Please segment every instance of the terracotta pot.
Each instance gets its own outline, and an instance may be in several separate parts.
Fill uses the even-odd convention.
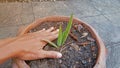
[[[107,48],[106,50],[105,46],[103,42],[96,31],[95,30],[95,29],[88,24],[83,22],[76,18],[74,18],[73,21],[74,24],[76,22],[81,24],[87,28],[91,33],[94,39],[96,39],[96,40],[98,47],[99,51],[98,49],[98,55],[96,63],[94,67],[95,68],[106,68],[106,62]],[[37,20],[29,25],[21,32],[20,33],[19,35],[25,34],[30,30],[34,28],[42,23],[47,22],[58,22],[63,21],[61,22],[65,21],[69,21],[69,17],[63,16],[49,16],[47,17],[41,18]]]

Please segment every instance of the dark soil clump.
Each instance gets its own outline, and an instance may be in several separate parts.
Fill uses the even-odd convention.
[[[82,25],[77,23],[73,23],[70,34],[69,35],[67,39],[67,40],[64,45],[59,48],[58,49],[50,46],[49,45],[48,43],[47,46],[44,47],[45,50],[53,50],[58,51],[62,53],[63,57],[59,59],[44,59],[31,61],[27,61],[27,62],[30,66],[32,68],[93,68],[94,64],[95,65],[98,53],[98,48],[96,42],[96,40],[92,37],[90,32]],[[55,28],[59,28],[59,25],[62,24],[63,31],[66,28],[67,24],[68,23],[62,22],[56,22],[58,23],[50,22],[45,22],[47,23],[43,23],[35,28],[29,31],[30,32],[34,32],[42,29],[45,28],[47,29],[54,26]],[[52,42],[56,43],[56,39],[55,41]]]

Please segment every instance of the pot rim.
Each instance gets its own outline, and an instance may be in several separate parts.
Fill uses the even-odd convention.
[[[98,56],[96,61],[96,65],[95,63],[94,68],[106,68],[106,49],[104,44],[102,40],[99,36],[98,34],[93,27],[86,23],[82,21],[77,18],[73,18],[73,22],[76,22],[81,24],[88,29],[91,33],[94,39],[96,39],[99,51],[98,49]],[[30,30],[34,28],[44,22],[54,22],[65,21],[69,21],[69,17],[65,16],[46,16],[48,17],[41,18],[28,25],[19,35],[21,35],[25,34]]]

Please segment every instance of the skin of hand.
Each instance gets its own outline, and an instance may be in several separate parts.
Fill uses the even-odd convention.
[[[5,45],[7,47],[1,46],[3,47],[0,47],[1,50],[5,48],[9,48],[6,50],[10,49],[13,51],[9,53],[13,53],[9,55],[11,56],[7,55],[10,57],[8,57],[2,61],[2,60],[0,61],[1,63],[6,60],[10,58],[18,58],[22,60],[32,60],[46,58],[61,58],[62,56],[62,54],[58,52],[54,51],[47,51],[43,50],[43,48],[47,43],[43,41],[42,40],[42,39],[46,39],[51,41],[57,38],[58,36],[58,31],[60,30],[54,30],[53,26],[52,28],[51,28],[47,30],[44,29],[37,32],[25,34],[24,35],[13,38],[11,42],[7,41],[9,43]]]

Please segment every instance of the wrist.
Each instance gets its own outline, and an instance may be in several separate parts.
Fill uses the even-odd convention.
[[[9,51],[10,55],[10,58],[18,57],[18,55],[22,53],[24,50],[23,51],[22,46],[18,45],[20,44],[13,43],[9,45],[8,46]]]
[[[4,45],[6,46],[1,47],[0,50],[0,63],[1,63],[15,56],[15,54],[19,52],[19,51],[14,50],[12,47],[8,46]],[[6,51],[6,49],[7,49],[7,50]]]
[[[18,43],[16,46],[16,42],[12,41],[15,39],[12,39],[8,41],[10,43],[6,44],[2,45],[0,48],[0,63],[1,63],[11,58],[16,57],[18,57],[16,56],[22,52],[22,49],[19,48],[21,47],[17,47]],[[11,41],[12,42],[10,42],[10,41]]]

